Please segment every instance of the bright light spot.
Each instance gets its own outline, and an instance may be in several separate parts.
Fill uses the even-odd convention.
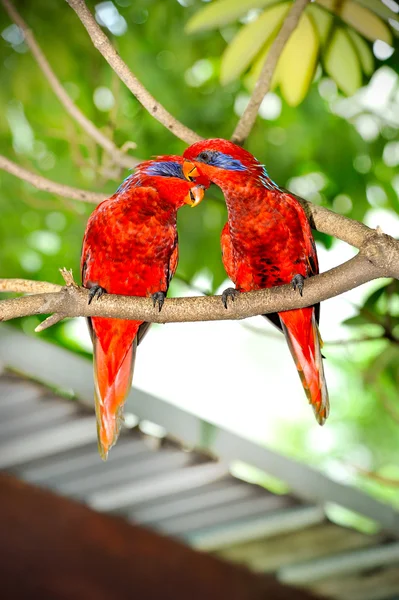
[[[389,210],[381,208],[373,208],[366,212],[364,221],[366,225],[374,229],[378,226],[380,226],[383,232],[396,238],[399,227],[399,215],[395,214],[392,210]],[[399,191],[399,175],[398,177],[398,193]]]
[[[176,64],[176,59],[175,55],[171,52],[167,50],[162,50],[164,51],[159,52],[156,58],[157,63],[161,69],[168,70],[173,69]]]
[[[383,109],[390,101],[392,93],[397,83],[398,77],[396,73],[391,68],[384,66],[375,72],[368,85],[364,90],[362,101],[363,106],[372,110]]]
[[[307,436],[307,443],[308,449],[312,452],[322,453],[326,453],[331,452],[335,448],[337,441],[337,434],[332,427],[324,430],[319,427],[317,428],[315,427],[310,429]]]
[[[395,30],[399,31],[399,22],[395,19],[388,19],[388,21],[392,28],[397,29]]]
[[[60,249],[61,245],[61,241],[59,237],[56,233],[48,231],[39,230],[31,233],[28,238],[28,242],[32,247],[41,252],[47,255],[54,255],[58,253]]]
[[[354,158],[353,164],[355,169],[360,173],[364,174],[368,173],[371,169],[372,165],[372,163],[371,159],[369,155],[359,155]]]
[[[248,105],[250,97],[248,94],[244,93],[239,93],[236,97],[234,103],[234,110],[237,116],[242,116],[245,110]]]
[[[32,250],[27,250],[20,256],[19,261],[21,265],[24,270],[32,273],[37,271],[41,268],[43,263],[41,258],[39,254]]]
[[[80,94],[80,89],[78,85],[76,83],[72,82],[65,82],[63,85],[68,94],[73,100],[77,100],[79,98]]]
[[[395,191],[398,197],[399,197],[399,174],[392,179],[391,184]]]
[[[93,347],[86,321],[84,318],[76,318],[71,320],[65,321],[63,323],[63,332],[65,336],[70,339],[76,343],[84,350],[88,352],[92,352]]]
[[[399,4],[394,0],[382,0],[382,3],[386,5],[389,8],[395,13],[399,13]]]
[[[250,10],[249,10],[247,14],[238,21],[242,23],[245,24],[255,21],[258,18],[262,11],[263,10],[254,8]]]
[[[50,152],[46,152],[44,156],[43,156],[38,159],[38,164],[41,170],[48,170],[52,169],[55,165],[56,163],[56,159],[54,154]]]
[[[125,427],[129,429],[133,428],[138,424],[139,420],[138,416],[137,416],[132,413],[125,413],[124,415],[123,422]]]
[[[263,119],[271,120],[275,120],[280,116],[282,107],[282,102],[280,97],[276,94],[270,91],[264,98],[259,108],[258,113]]]
[[[188,7],[188,6],[192,5],[193,1],[194,0],[177,0],[177,1],[180,5],[184,7]]]
[[[32,130],[25,116],[22,104],[16,101],[10,101],[6,113],[8,122],[12,133],[13,141],[13,147],[16,153],[31,153],[33,149],[34,135]]]
[[[37,159],[41,159],[45,157],[48,151],[46,145],[43,141],[39,140],[35,140],[33,148],[34,154]]]
[[[16,46],[20,44],[24,41],[24,37],[23,32],[17,25],[13,24],[8,27],[2,31],[1,35],[5,41],[9,42],[12,46]]]
[[[322,78],[318,85],[318,90],[321,97],[327,101],[331,101],[336,99],[338,95],[337,86],[335,82],[331,79],[327,78]]]
[[[350,212],[353,206],[351,198],[347,195],[343,194],[339,194],[334,198],[333,203],[333,210],[338,213],[345,214]]]
[[[376,40],[373,45],[373,52],[376,58],[380,60],[385,60],[391,57],[395,49],[385,42],[381,40]]]
[[[107,27],[113,35],[119,36],[123,35],[127,30],[127,24],[125,19],[119,12],[115,5],[111,1],[108,1],[97,4],[95,8],[95,17],[98,23],[103,26]]]
[[[206,59],[201,59],[194,64],[191,68],[186,71],[185,75],[185,79],[188,85],[192,87],[199,87],[212,77],[214,71],[213,66],[210,60]]]
[[[110,89],[106,87],[98,87],[94,92],[93,97],[94,103],[98,109],[105,112],[110,110],[114,106],[115,100],[113,95]]]
[[[373,141],[378,137],[379,133],[379,124],[376,118],[370,115],[364,114],[357,117],[355,121],[355,127],[358,132],[365,141]]]
[[[321,190],[325,187],[326,183],[326,177],[321,173],[317,172],[313,172],[302,176],[293,178],[288,181],[288,188],[298,195],[307,197],[311,197],[312,201],[316,199],[321,199],[319,192]]]
[[[147,420],[140,421],[139,428],[143,433],[152,437],[161,438],[165,437],[167,432],[165,428]]]
[[[399,164],[399,142],[390,142],[385,145],[383,153],[383,160],[387,166],[393,167]]]
[[[386,203],[387,199],[386,193],[384,189],[378,185],[368,185],[366,191],[368,202],[374,207],[378,207],[382,206]]]
[[[139,24],[143,24],[147,21],[148,17],[148,11],[145,9],[137,9],[132,15],[132,21],[136,24],[141,25]]]
[[[213,278],[213,274],[209,269],[205,267],[195,274],[195,275],[191,281],[191,285],[198,290],[204,290],[204,292],[210,292],[212,288]]]
[[[63,213],[57,212],[50,212],[45,218],[46,226],[47,224],[48,228],[56,231],[61,231],[65,228],[66,224],[66,218]]]
[[[270,128],[267,132],[267,138],[270,143],[277,146],[282,145],[286,142],[287,136],[287,134],[285,129],[281,127],[272,127],[274,128]]]

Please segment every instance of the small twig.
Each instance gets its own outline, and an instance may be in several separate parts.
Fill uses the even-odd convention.
[[[86,117],[75,104],[67,93],[51,67],[48,61],[37,42],[32,32],[10,1],[11,0],[1,0],[5,9],[10,17],[18,26],[23,31],[25,40],[36,60],[40,68],[54,92],[66,110],[71,116],[86,132],[93,139],[111,156],[114,162],[123,167],[128,168],[132,168],[136,166],[139,161],[132,157],[127,156]],[[134,143],[130,141],[130,147],[137,147]]]
[[[391,487],[399,487],[399,479],[393,478],[389,478],[378,474],[377,472],[369,471],[359,467],[353,466],[354,470],[360,475],[366,478]]]
[[[52,181],[41,176],[33,173],[27,170],[6,158],[0,155],[0,168],[17,177],[29,183],[38,189],[64,197],[97,204],[107,197],[105,195],[72,187]]]
[[[105,59],[122,81],[149,113],[177,137],[189,144],[199,141],[203,138],[180,122],[167,111],[148,91],[132,72],[121,58],[107,37],[96,22],[83,0],[66,0],[71,7],[75,12],[87,31],[96,49],[102,54]]]
[[[304,10],[311,0],[295,0],[295,1],[272,45],[268,54],[248,105],[240,119],[232,135],[231,140],[235,143],[242,145],[248,136],[255,122],[260,105],[263,99],[269,90],[274,72],[283,50],[291,35],[297,26]]]
[[[34,331],[37,333],[39,333],[63,320],[65,317],[65,315],[57,314],[53,314],[47,318],[36,327]]]

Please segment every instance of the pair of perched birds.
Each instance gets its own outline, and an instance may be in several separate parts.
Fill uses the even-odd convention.
[[[185,203],[195,207],[202,199],[211,182],[222,188],[227,205],[228,220],[221,234],[222,257],[226,272],[236,287],[226,289],[221,297],[226,307],[229,298],[234,300],[235,294],[291,283],[301,294],[305,279],[318,273],[318,263],[315,245],[310,226],[301,204],[294,196],[278,187],[269,177],[263,165],[247,151],[231,142],[221,139],[212,139],[195,143],[186,150],[183,156],[163,156],[141,163],[133,174],[126,179],[112,197],[102,202],[94,211],[88,221],[83,243],[81,267],[83,285],[89,289],[89,302],[105,293],[150,297],[160,311],[178,262],[177,212]],[[123,405],[131,386],[136,350],[151,323],[96,317],[88,320],[94,348],[95,399],[100,456],[104,459],[117,439],[122,419]],[[320,348],[321,341],[318,329],[319,305],[264,316],[283,331],[309,401],[312,405],[318,422],[322,425],[330,412]]]

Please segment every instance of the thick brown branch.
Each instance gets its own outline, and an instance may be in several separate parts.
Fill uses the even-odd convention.
[[[301,202],[306,214],[312,228],[318,231],[335,237],[359,249],[372,231],[369,227],[360,222],[336,213],[324,207],[316,205],[290,192],[293,195]]]
[[[52,181],[41,176],[33,173],[27,170],[6,158],[0,155],[0,168],[17,177],[29,183],[38,189],[64,197],[88,202],[97,204],[107,197],[103,194],[84,190],[72,187]]]
[[[66,110],[77,123],[85,130],[87,134],[99,144],[112,158],[113,162],[125,168],[133,168],[138,164],[138,160],[125,154],[84,115],[72,100],[67,93],[51,67],[48,61],[37,42],[32,32],[9,0],[1,0],[6,10],[10,17],[24,33],[25,41],[35,58],[40,68],[54,92]]]
[[[63,286],[47,282],[35,281],[23,279],[0,279],[0,292],[23,293],[50,293],[62,291],[62,287]]]
[[[34,295],[15,299],[5,300],[0,303],[0,319],[5,320],[35,314],[57,314],[71,317],[78,316],[98,316],[154,322],[185,322],[242,319],[247,317],[303,307],[331,298],[379,277],[399,277],[399,242],[388,236],[373,231],[365,241],[358,255],[340,266],[307,280],[302,297],[288,285],[242,294],[226,310],[218,296],[204,297],[167,299],[161,313],[154,309],[152,301],[146,298],[110,295],[104,295],[98,301],[88,304],[88,291],[74,286],[67,286],[57,293]]]
[[[286,44],[298,24],[302,14],[310,0],[295,0],[295,1],[273,43],[268,54],[248,105],[237,125],[231,139],[234,143],[243,144],[250,132],[255,122],[259,107],[264,97],[269,91],[273,75],[279,59]]]
[[[97,23],[83,0],[66,0],[71,7],[76,13],[78,17],[86,29],[95,47],[99,51],[121,80],[150,114],[174,134],[175,136],[189,144],[191,144],[202,139],[195,132],[188,128],[172,116],[148,91],[130,70],[124,61],[123,61]]]

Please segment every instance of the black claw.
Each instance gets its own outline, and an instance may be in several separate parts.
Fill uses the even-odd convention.
[[[233,303],[235,299],[240,293],[239,291],[233,288],[228,288],[223,291],[222,296],[222,300],[223,304],[226,309],[228,308],[228,299],[230,298]]]
[[[159,313],[160,312],[164,303],[166,297],[166,293],[161,291],[154,293],[151,296],[153,303],[154,309],[156,306],[158,302],[159,309]]]
[[[299,292],[302,297],[303,293],[303,290],[305,278],[302,275],[298,274],[293,277],[293,278],[291,282],[294,290],[298,289]]]
[[[103,294],[107,293],[106,289],[98,285],[95,285],[90,288],[89,293],[89,297],[88,304],[91,304],[92,300],[97,297],[97,301]]]

